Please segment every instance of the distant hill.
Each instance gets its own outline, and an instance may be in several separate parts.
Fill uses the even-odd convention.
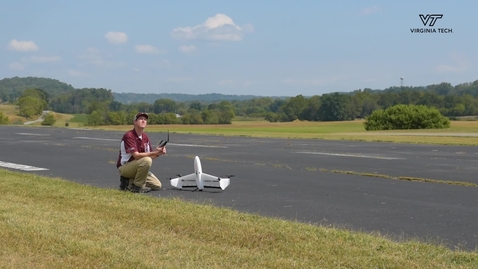
[[[52,98],[77,90],[71,85],[54,79],[39,77],[14,77],[10,78],[5,78],[0,80],[0,101],[11,101],[21,96],[25,89],[39,88],[48,93]],[[159,99],[170,99],[176,102],[183,102],[198,101],[203,102],[232,101],[236,100],[239,101],[252,99],[261,97],[263,96],[245,95],[228,95],[216,93],[201,94],[197,95],[189,94],[162,93],[158,94],[130,93],[120,93],[112,92],[115,101],[126,104],[137,103],[143,102],[152,104]],[[287,97],[271,97],[283,99]]]
[[[0,80],[0,102],[12,102],[22,95],[24,89],[39,88],[49,94],[50,98],[54,98],[60,95],[71,93],[81,89],[76,89],[71,85],[55,79],[39,77],[15,77],[11,78],[5,78]],[[279,99],[286,99],[290,97],[282,96],[266,96],[244,95],[230,95],[215,93],[201,94],[197,95],[189,94],[165,93],[154,94],[152,93],[147,94],[143,93],[118,93],[108,90],[113,94],[114,101],[125,104],[139,103],[142,102],[152,104],[159,99],[170,99],[176,102],[187,102],[196,101],[209,103],[221,101],[241,101],[264,97]],[[469,82],[460,84],[453,86],[449,83],[443,83],[417,87],[391,87],[381,90],[364,89],[363,91],[367,91],[373,93],[382,93],[393,92],[398,93],[404,91],[427,91],[435,93],[439,95],[470,95],[474,97],[478,97],[478,79],[473,82]],[[352,96],[359,90],[349,92]]]
[[[0,97],[1,99],[3,94],[10,95],[12,94],[16,97],[20,96],[26,88],[27,89],[38,88],[43,90],[51,96],[56,96],[70,91],[74,91],[76,89],[69,84],[67,84],[58,80],[54,79],[39,77],[15,77],[11,78],[5,78],[0,81]]]
[[[127,104],[143,102],[152,104],[159,99],[170,99],[176,102],[181,102],[200,101],[204,102],[229,101],[233,101],[235,100],[240,101],[252,99],[261,97],[262,96],[246,95],[228,95],[216,93],[202,94],[197,95],[189,94],[162,93],[158,94],[119,93],[113,92],[114,100],[121,103]],[[280,98],[282,99],[287,97],[274,97],[276,98]]]

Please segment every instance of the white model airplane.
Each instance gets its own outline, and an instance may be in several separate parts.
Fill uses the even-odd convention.
[[[223,190],[230,185],[230,178],[235,175],[229,175],[226,177],[219,177],[210,175],[202,172],[201,162],[197,155],[194,159],[194,173],[187,175],[183,176],[179,175],[177,178],[171,178],[170,181],[171,185],[176,188],[181,189],[185,187],[195,187],[197,188],[193,191],[197,190],[201,191],[205,188],[219,188]]]

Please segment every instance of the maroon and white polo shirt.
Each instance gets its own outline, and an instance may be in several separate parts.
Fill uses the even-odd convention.
[[[119,155],[117,162],[117,167],[118,167],[128,162],[134,160],[133,153],[136,152],[142,153],[143,152],[151,152],[151,146],[149,138],[146,133],[143,132],[139,137],[134,129],[129,131],[124,134],[122,139],[120,148]]]

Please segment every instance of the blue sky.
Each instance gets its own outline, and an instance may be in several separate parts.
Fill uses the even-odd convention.
[[[448,82],[453,85],[478,80],[478,24],[474,22],[478,2],[472,1],[248,1],[136,1],[120,0],[44,1],[8,0],[0,2],[0,78],[34,76],[57,79],[76,87],[107,88],[114,92],[203,94],[207,93],[248,94],[263,96],[295,96],[299,94],[310,96],[333,92],[347,92],[364,88],[381,89],[399,85],[402,76],[404,86],[423,86]],[[424,26],[418,14],[443,14],[433,26]],[[414,28],[433,29],[438,32],[440,28],[451,29],[453,33],[411,33]]]

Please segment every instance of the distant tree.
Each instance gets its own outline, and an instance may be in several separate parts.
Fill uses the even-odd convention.
[[[217,105],[218,117],[218,123],[221,124],[231,124],[235,116],[235,113],[232,104],[228,101],[222,101]]]
[[[95,126],[104,125],[104,119],[101,111],[94,111],[89,115],[87,117],[87,125],[91,126]]]
[[[154,112],[154,110],[153,105],[150,104],[146,102],[139,102],[141,103],[137,103],[136,106],[138,110],[139,111],[148,113],[150,112]]]
[[[25,96],[20,98],[19,98],[18,102],[19,110],[19,114],[27,118],[31,118],[32,116],[39,115],[41,114],[45,106],[45,102],[40,99],[36,97],[30,96]]]
[[[123,108],[123,104],[119,102],[115,101],[112,101],[109,105],[109,107],[108,107],[110,111],[112,111],[117,112],[122,110]]]
[[[398,104],[398,100],[399,95],[395,92],[384,92],[379,95],[379,99],[377,102],[380,107],[385,109],[391,106]]]
[[[350,101],[351,97],[348,95],[340,93],[334,93],[330,94],[326,94],[322,95],[321,100],[322,103],[319,110],[319,116],[322,121],[336,121],[353,120],[354,116],[350,106]]]
[[[269,97],[260,97],[262,98],[257,98],[241,101],[236,100],[231,102],[234,108],[235,114],[239,116],[256,117],[254,118],[264,117],[270,110],[269,108],[274,101],[274,99]]]
[[[9,120],[8,116],[4,115],[3,112],[0,112],[0,125],[2,125],[9,124]]]
[[[44,114],[43,120],[41,124],[42,125],[48,126],[52,126],[54,125],[56,121],[55,117],[53,113],[50,112],[45,115]]]
[[[286,103],[286,101],[282,99],[278,99],[273,102],[273,103],[269,105],[269,110],[272,112],[277,113],[282,106]]]
[[[268,112],[267,114],[266,112],[265,118],[264,116],[265,120],[266,120],[270,122],[276,122],[280,121],[280,116],[276,113],[272,112]]]
[[[399,91],[398,98],[399,98],[398,101],[400,104],[406,104],[404,105],[412,104],[416,104],[418,103],[420,98],[420,93],[417,91],[408,89],[400,92]]]
[[[184,124],[190,124],[191,120],[191,115],[188,113],[190,112],[186,113],[181,117],[181,123]]]
[[[305,108],[307,104],[307,100],[301,95],[297,95],[296,97],[293,97],[288,100],[281,108],[282,112],[284,113],[286,117],[281,120],[283,121],[293,121],[299,118],[299,115],[304,108]]]
[[[181,117],[181,123],[184,124],[204,124],[204,119],[203,121],[202,115],[200,111],[194,109],[190,109],[188,113],[187,113]]]
[[[427,90],[432,91],[439,95],[449,95],[452,91],[453,93],[454,89],[453,86],[449,83],[443,82],[443,83],[436,85],[430,85],[426,87]]]
[[[321,104],[320,96],[317,95],[307,99],[307,103],[305,107],[301,110],[299,115],[298,117],[300,120],[317,121],[320,119],[319,116],[319,111]]]
[[[117,112],[108,112],[107,121],[108,124],[113,125],[123,125],[127,123],[126,117],[126,113],[124,111],[121,111]]]
[[[156,114],[163,113],[176,113],[177,107],[177,106],[176,102],[170,99],[159,99],[154,102],[153,107],[154,113],[158,113]]]
[[[181,122],[180,118],[177,117],[175,113],[163,113],[159,114],[155,114],[157,115],[155,117],[152,113],[151,118],[155,120],[154,124],[180,124]],[[148,118],[148,122],[150,121]]]
[[[190,103],[189,108],[191,109],[195,109],[199,111],[203,110],[202,109],[202,104],[198,101],[194,101]]]
[[[108,103],[104,101],[95,101],[97,100],[90,102],[87,108],[87,113],[91,115],[93,111],[101,112],[99,113],[104,114],[108,112]]]
[[[35,115],[40,115],[43,110],[47,109],[48,105],[47,98],[48,100],[48,94],[44,91],[40,89],[26,89],[18,100],[18,104],[20,113],[20,115],[29,118]]]
[[[463,103],[465,107],[465,112],[464,110],[463,115],[477,115],[478,113],[478,99],[476,98],[475,98],[469,94],[466,94],[462,96],[462,103]]]
[[[217,105],[218,107],[217,103],[212,103],[210,104],[209,104],[207,108],[208,110],[212,110],[217,109]]]
[[[218,124],[219,122],[219,117],[215,110],[206,110],[208,109],[201,111],[201,116],[205,124]]]
[[[5,91],[0,91],[0,103],[10,102],[9,101],[9,96],[7,92]]]
[[[417,105],[424,105],[430,107],[434,107],[438,109],[444,106],[444,96],[441,96],[431,91],[427,91],[423,93],[417,103]]]

